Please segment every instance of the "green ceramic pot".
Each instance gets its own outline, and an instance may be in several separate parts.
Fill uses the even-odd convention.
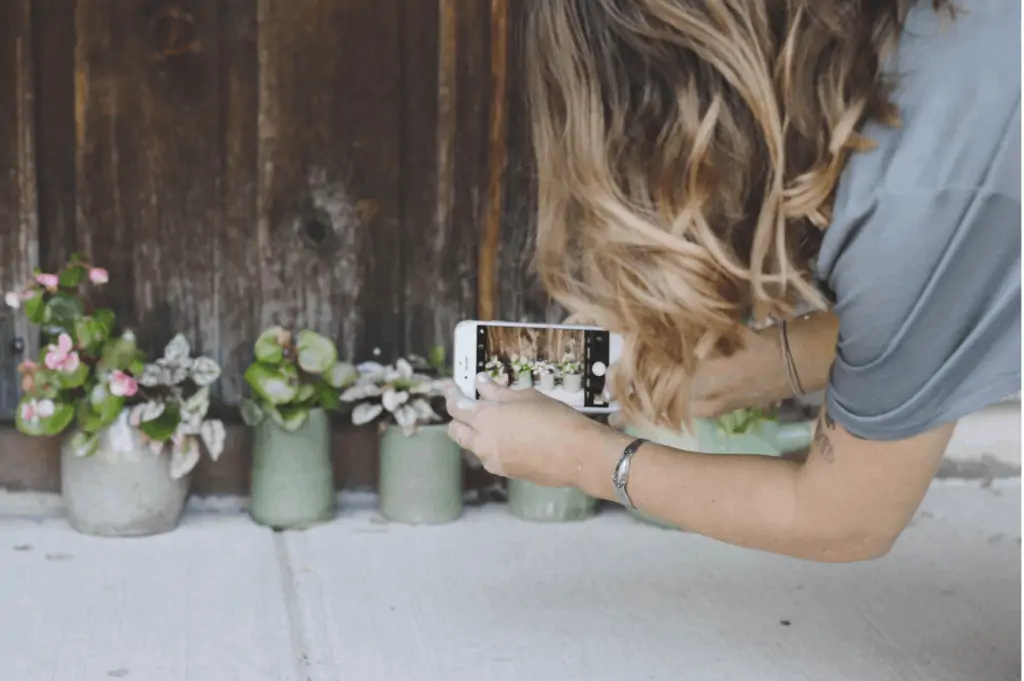
[[[301,529],[329,520],[333,517],[336,501],[333,470],[330,457],[330,427],[327,415],[322,409],[311,410],[306,422],[295,432],[288,432],[270,419],[264,419],[254,430],[250,512],[255,522],[278,529]]]
[[[650,430],[628,427],[624,431],[634,437],[642,437],[652,442],[677,449],[712,454],[743,454],[777,456],[805,449],[810,446],[813,435],[814,421],[781,423],[774,421],[764,421],[750,433],[734,434],[722,432],[712,420],[697,419],[693,433],[686,430],[675,432],[665,429]],[[640,511],[629,510],[632,516],[639,521],[668,529],[679,529],[674,526]]]
[[[524,481],[509,479],[508,484],[508,498],[509,508],[512,514],[522,519],[537,522],[566,522],[586,519],[593,515],[596,505],[596,500],[575,487],[563,487],[557,488],[545,487]]]
[[[421,426],[414,435],[407,436],[396,426],[389,427],[382,436],[380,451],[380,513],[389,520],[410,524],[439,524],[453,521],[460,516],[463,508],[462,457],[460,447],[448,437],[446,426],[442,425]]]

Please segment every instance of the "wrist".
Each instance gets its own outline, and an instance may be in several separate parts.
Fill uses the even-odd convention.
[[[615,468],[625,448],[632,442],[634,438],[599,424],[594,424],[594,428],[581,439],[580,455],[577,460],[577,471],[576,486],[590,496],[604,500],[613,501],[617,500],[613,482]]]

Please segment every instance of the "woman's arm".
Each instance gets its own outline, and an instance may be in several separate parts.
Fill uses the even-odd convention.
[[[758,332],[751,332],[746,347],[731,357],[710,360],[700,367],[693,383],[695,398],[694,415],[700,417],[714,417],[737,409],[761,406],[793,397],[782,351],[781,336],[777,325]],[[791,351],[801,384],[806,393],[816,392],[825,388],[834,358],[838,334],[838,319],[832,312],[819,312],[792,320],[788,325],[788,334]]]
[[[734,544],[823,562],[849,562],[873,559],[886,554],[919,505],[936,470],[953,431],[954,423],[906,440],[891,442],[865,441],[850,435],[822,410],[812,448],[805,464],[768,457],[716,455],[683,452],[651,443],[644,444],[633,458],[627,490],[637,508],[688,530]],[[632,438],[595,429],[589,442],[580,446],[579,485],[591,495],[608,500],[616,500],[610,476],[622,451]]]

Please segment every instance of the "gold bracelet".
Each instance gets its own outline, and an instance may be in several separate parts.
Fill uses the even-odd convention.
[[[784,361],[786,365],[788,380],[792,391],[797,398],[803,398],[806,394],[801,384],[792,353],[788,337],[788,332],[787,321],[783,320],[780,324],[780,340],[782,348]]]

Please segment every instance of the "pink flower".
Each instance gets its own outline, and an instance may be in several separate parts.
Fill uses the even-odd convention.
[[[73,343],[69,335],[65,333],[59,336],[57,345],[50,345],[45,356],[45,364],[50,370],[68,373],[73,373],[79,368],[80,360],[77,352],[73,351]]]
[[[45,399],[43,400],[30,400],[24,403],[21,408],[21,416],[23,421],[31,423],[35,423],[42,419],[51,417],[55,412],[55,405],[52,400]]]
[[[135,379],[126,374],[122,371],[115,371],[110,381],[110,393],[115,396],[122,397],[132,397],[138,392],[138,385]]]
[[[36,281],[41,285],[48,289],[56,289],[59,284],[59,279],[57,275],[44,273],[36,276]]]
[[[89,273],[89,280],[95,285],[102,285],[108,283],[109,279],[109,274],[107,270],[103,268],[92,268]]]

